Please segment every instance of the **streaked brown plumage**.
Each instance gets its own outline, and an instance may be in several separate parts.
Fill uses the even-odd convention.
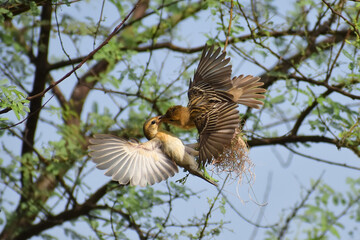
[[[220,53],[220,47],[214,52],[213,46],[209,49],[205,46],[197,69],[194,75],[193,81],[190,81],[188,93],[189,102],[187,107],[179,106],[174,106],[168,109],[161,121],[186,129],[190,129],[196,127],[199,133],[199,160],[202,165],[211,162],[213,158],[217,158],[223,151],[226,146],[230,145],[234,133],[240,122],[237,105],[242,104],[254,108],[259,108],[264,103],[254,98],[266,98],[261,94],[267,91],[259,86],[263,86],[263,82],[259,82],[260,78],[249,75],[231,78],[231,65],[228,65],[230,58],[225,59],[226,52]]]
[[[151,118],[145,122],[143,128],[145,136],[150,141],[143,143],[128,141],[111,135],[101,134],[97,134],[90,140],[89,153],[95,163],[97,168],[104,170],[106,169],[105,175],[112,176],[113,180],[117,181],[121,184],[139,185],[143,187],[148,184],[152,185],[167,179],[178,172],[177,165],[187,169],[190,173],[203,179],[216,186],[214,182],[204,177],[203,173],[198,170],[198,165],[194,157],[198,152],[191,148],[184,146],[181,140],[167,132],[158,129],[161,120],[161,116]]]

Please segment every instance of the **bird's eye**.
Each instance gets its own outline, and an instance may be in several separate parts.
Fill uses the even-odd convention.
[[[151,124],[155,124],[156,122],[154,119],[151,123]]]

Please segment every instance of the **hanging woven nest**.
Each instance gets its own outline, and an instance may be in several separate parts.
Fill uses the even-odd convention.
[[[242,177],[244,173],[248,173],[251,177],[247,179],[254,179],[254,174],[252,170],[254,165],[249,157],[249,151],[248,147],[246,143],[243,139],[243,135],[240,129],[238,127],[235,132],[233,137],[231,146],[227,147],[222,154],[220,154],[218,158],[213,161],[213,164],[217,173],[229,173],[232,179],[236,179],[240,182],[242,181]]]

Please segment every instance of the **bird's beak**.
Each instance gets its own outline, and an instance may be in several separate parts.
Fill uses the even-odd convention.
[[[162,118],[165,116],[162,115],[160,116],[158,116],[157,119],[157,123],[160,124],[162,120]]]

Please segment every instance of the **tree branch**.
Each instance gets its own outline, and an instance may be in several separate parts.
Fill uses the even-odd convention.
[[[252,139],[247,142],[251,147],[259,146],[263,146],[279,144],[283,145],[289,143],[304,143],[308,142],[325,143],[329,143],[338,146],[338,142],[335,140],[324,136],[312,135],[305,135],[301,136],[293,135],[287,135],[289,136],[285,136],[270,138],[256,138]]]
[[[15,221],[8,221],[0,236],[0,239],[12,239],[15,234],[19,233],[19,229],[25,229],[33,220],[36,216],[37,212],[33,210],[33,214],[29,215],[22,211],[25,200],[23,197],[24,193],[17,207],[17,216],[13,220]],[[37,194],[36,198],[34,195],[36,193],[34,192],[25,193],[25,195],[30,194],[32,195],[31,199],[36,202],[39,201],[43,203],[48,199],[49,195],[48,193],[53,191],[57,185],[55,176],[47,172],[45,172],[39,176],[36,185],[36,189],[45,194]],[[115,36],[122,25],[130,16],[134,12],[138,5],[135,5],[131,11],[100,46],[93,51],[78,65],[74,69],[68,73],[62,78],[44,90],[36,94],[29,97],[32,101],[40,101],[40,105],[41,104],[42,96],[48,91],[64,80],[80,67],[103,46],[114,36]],[[81,111],[80,111],[77,118],[73,118],[66,123],[73,124],[77,127],[80,123],[79,118]],[[45,75],[42,80],[45,81],[48,70],[47,65],[45,65],[46,67],[40,65],[38,69],[45,69],[47,72],[40,72]],[[60,172],[57,177],[62,177],[68,170],[69,166],[65,166]],[[45,58],[47,64],[47,55],[42,54],[41,59]],[[84,103],[84,98],[79,99],[74,99],[83,103]],[[35,113],[30,112],[28,118],[32,117]],[[50,13],[51,17],[51,1],[49,1]],[[38,112],[42,106],[40,106],[35,109]],[[50,28],[50,23],[45,26]],[[43,10],[44,11],[48,8],[44,7]],[[44,45],[39,43],[39,47]],[[43,35],[41,33],[41,40]]]
[[[11,12],[13,16],[15,16],[22,13],[27,11],[30,10],[30,5],[29,3],[25,4],[21,4],[11,1],[11,3],[9,3],[5,2],[4,4],[0,5],[0,7],[10,11]],[[35,2],[37,6],[42,6],[46,5],[47,1],[48,0],[33,0],[33,2]]]
[[[360,34],[358,28],[352,23],[342,15],[333,9],[329,3],[328,3],[324,0],[321,1],[333,12],[333,13],[337,15],[341,18],[349,25],[352,27],[354,32],[356,32],[357,36],[360,37]]]
[[[286,233],[288,229],[292,219],[296,217],[297,213],[305,204],[308,200],[310,196],[315,190],[316,188],[319,184],[323,174],[321,174],[319,178],[317,180],[312,186],[310,190],[307,191],[307,193],[298,206],[296,206],[288,217],[286,218],[285,223],[282,227],[279,232],[278,238],[276,239],[283,239],[283,238]]]
[[[38,42],[39,50],[38,55],[35,61],[35,75],[33,83],[32,91],[32,95],[36,94],[42,91],[45,87],[46,82],[47,78],[46,77],[48,72],[47,67],[48,63],[47,59],[50,34],[51,26],[51,14],[52,12],[51,1],[47,1],[42,10],[41,16],[41,20],[42,24],[40,28],[40,34]],[[34,139],[40,113],[39,109],[41,108],[42,102],[42,98],[38,98],[30,102],[30,110],[23,134],[23,140],[22,145],[21,156],[24,156],[25,154],[32,153],[34,144]],[[21,188],[22,194],[16,211],[21,215],[24,210],[20,206],[24,205],[29,199],[28,198],[31,194],[31,186],[33,182],[33,178],[30,172],[31,170],[24,164],[20,164],[22,165],[21,176]],[[29,223],[26,221],[22,221],[18,228]]]
[[[295,123],[293,129],[292,127],[291,133],[292,135],[296,135],[297,134],[300,127],[305,119],[317,105],[318,103],[317,99],[315,98],[312,104],[309,106],[304,110],[303,110]],[[327,91],[320,95],[320,97],[326,98],[327,96],[333,92],[333,90],[329,90],[329,88]]]
[[[86,215],[91,211],[96,209],[96,204],[109,190],[114,187],[110,185],[113,185],[117,183],[110,181],[102,186],[83,203],[83,204],[75,206],[71,209],[63,212],[55,216],[50,216],[44,220],[34,225],[28,227],[24,230],[20,232],[17,236],[12,239],[17,240],[27,239],[37,235],[42,232],[55,226],[60,225],[65,222],[70,220],[75,219],[81,216]],[[5,237],[0,239],[6,239]]]

